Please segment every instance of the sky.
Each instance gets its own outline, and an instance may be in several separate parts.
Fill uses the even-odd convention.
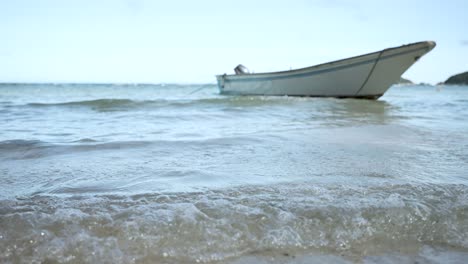
[[[0,82],[62,82],[123,83],[214,83],[216,74],[233,73],[233,68],[241,63],[254,72],[262,72],[300,68],[414,42],[432,40],[437,42],[437,47],[414,65],[403,76],[415,82],[438,83],[457,73],[468,71],[468,1],[460,0],[291,0],[278,1],[274,0],[200,0],[196,1],[104,0],[0,0]]]

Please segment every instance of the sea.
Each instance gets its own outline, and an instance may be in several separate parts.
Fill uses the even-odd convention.
[[[413,263],[465,263],[468,258],[468,86],[395,85],[379,100],[370,100],[273,96],[222,96],[213,84],[0,84],[0,263]]]

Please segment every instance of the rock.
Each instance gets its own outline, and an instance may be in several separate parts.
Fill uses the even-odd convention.
[[[433,86],[429,83],[422,82],[416,85],[420,86]]]
[[[465,73],[462,73],[452,76],[445,81],[444,84],[455,85],[468,85],[468,72],[463,72]]]
[[[396,83],[399,84],[405,85],[408,84],[413,84],[413,82],[409,80],[402,77],[400,77],[400,80]]]

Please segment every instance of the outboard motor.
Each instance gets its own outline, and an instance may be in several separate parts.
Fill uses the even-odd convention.
[[[238,66],[234,68],[235,74],[238,75],[246,74],[250,74],[249,70],[248,69],[248,68],[241,64],[238,65]]]

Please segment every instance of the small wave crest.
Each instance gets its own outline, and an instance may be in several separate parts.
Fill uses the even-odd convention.
[[[99,141],[89,138],[82,138],[84,139],[80,139],[72,142],[73,143],[92,143],[97,142]]]
[[[18,139],[16,140],[12,140],[0,141],[0,152],[3,151],[9,151],[21,149],[28,149],[36,147],[43,146],[45,143],[41,141],[37,140],[22,140]]]
[[[172,100],[163,99],[157,100],[143,100],[121,99],[98,99],[94,100],[89,100],[77,101],[54,103],[30,103],[26,105],[29,107],[36,107],[40,108],[55,107],[80,108],[88,108],[97,111],[101,112],[112,111],[123,111],[142,108],[147,108],[172,107],[179,107],[197,105],[200,103],[212,103],[213,101],[209,99],[193,100],[188,99]],[[218,102],[220,101],[216,100]]]
[[[128,99],[98,99],[94,100],[72,101],[71,102],[49,103],[30,103],[26,105],[33,107],[58,107],[62,106],[67,107],[85,107],[100,108],[104,109],[106,108],[127,107],[131,107],[140,104],[146,104],[152,101],[144,101],[140,102]]]
[[[94,139],[89,138],[85,138],[61,144],[53,143],[37,140],[14,140],[0,141],[0,156],[9,159],[33,159],[56,155],[71,154],[93,151],[120,150],[152,146],[172,149],[185,147],[189,145],[194,148],[204,148],[207,144],[214,145],[220,145],[225,146],[243,144],[247,142],[254,143],[259,141],[258,139],[249,137],[224,137],[220,138],[212,138],[196,140],[169,140],[147,141],[126,141],[100,142]]]
[[[189,98],[163,99],[145,100],[123,99],[111,99],[107,98],[91,100],[83,100],[64,102],[40,103],[36,102],[27,104],[24,106],[36,108],[57,107],[80,108],[78,107],[89,108],[99,111],[113,111],[151,107],[149,108],[166,107],[207,107],[215,106],[228,107],[259,107],[267,105],[277,106],[281,106],[314,100],[314,98],[290,97],[255,96],[243,96],[239,97],[219,96],[220,97],[206,98]]]
[[[131,148],[145,146],[150,143],[142,141],[124,141],[104,143],[96,143],[96,140],[87,138],[74,141],[69,144],[55,144],[37,140],[9,140],[0,142],[0,155],[9,159],[32,159],[45,157],[54,155],[69,154],[91,151],[107,150]]]

